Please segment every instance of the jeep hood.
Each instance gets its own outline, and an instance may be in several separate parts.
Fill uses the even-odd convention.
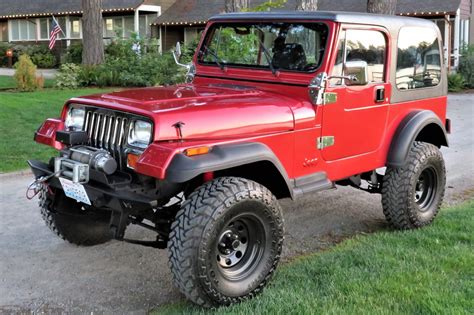
[[[72,99],[68,103],[80,103],[103,107],[150,117],[155,123],[155,141],[179,139],[179,132],[173,125],[180,122],[183,139],[192,140],[214,138],[231,138],[260,135],[294,130],[294,117],[290,106],[294,105],[298,101],[279,94],[263,91],[252,87],[229,85],[198,85],[188,84],[175,86],[133,89]]]

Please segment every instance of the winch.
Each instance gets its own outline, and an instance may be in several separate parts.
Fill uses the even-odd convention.
[[[113,174],[117,169],[117,163],[107,150],[105,150],[87,146],[76,146],[62,152],[62,156],[55,158],[55,173],[62,176],[70,179],[76,183],[87,183],[89,179],[89,168],[91,168],[109,175]]]

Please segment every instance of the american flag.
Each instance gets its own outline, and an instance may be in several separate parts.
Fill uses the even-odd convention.
[[[53,21],[51,27],[50,38],[49,45],[49,49],[52,50],[55,44],[59,33],[62,32],[63,32],[61,28],[54,17],[53,16]]]

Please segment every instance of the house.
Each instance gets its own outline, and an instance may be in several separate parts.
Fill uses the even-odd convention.
[[[422,1],[404,0],[397,1],[396,15],[410,16],[432,20],[440,28],[444,42],[445,57],[451,67],[458,67],[461,48],[465,45],[474,42],[474,18],[472,4],[473,0],[426,0]],[[200,31],[204,29],[205,24],[211,16],[224,12],[225,0],[177,0],[153,22],[154,31],[161,39],[161,47],[165,50],[171,49],[177,41],[188,43],[197,37]],[[367,12],[367,0],[319,0],[317,9],[325,11],[336,11]],[[295,0],[289,0],[281,10],[292,10],[296,7]],[[250,7],[255,6],[267,1],[261,0],[250,0]]]
[[[82,36],[82,25],[81,21],[82,13],[81,0],[1,0],[0,9],[0,42],[6,42],[25,45],[31,45],[48,42],[51,27],[54,15],[64,32],[59,34],[59,44],[56,49],[61,50],[69,46],[71,42],[81,40]],[[165,10],[172,4],[175,0],[103,0],[103,35],[105,40],[117,37],[128,38],[132,33],[136,33],[141,37],[147,37],[151,36],[150,24]]]

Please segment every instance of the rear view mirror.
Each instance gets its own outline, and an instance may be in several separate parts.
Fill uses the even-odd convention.
[[[346,84],[351,85],[366,85],[368,82],[368,67],[367,62],[359,60],[361,61],[347,61],[344,66],[344,73],[346,77]]]

